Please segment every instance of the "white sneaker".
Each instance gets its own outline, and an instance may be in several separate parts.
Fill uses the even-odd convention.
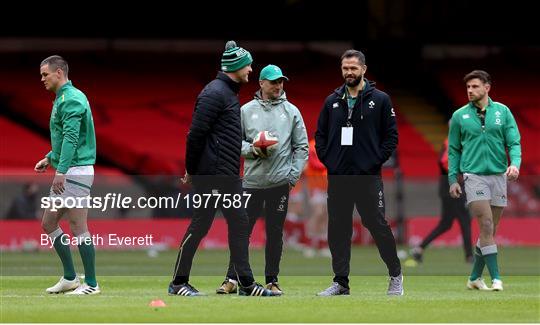
[[[404,294],[403,283],[403,276],[404,275],[400,274],[398,276],[394,277],[390,276],[388,289],[387,291],[387,295],[395,295],[400,296]]]
[[[71,281],[67,280],[63,277],[61,277],[59,281],[53,286],[46,289],[46,292],[51,294],[55,294],[62,293],[68,291],[74,290],[80,286],[80,281],[78,277]]]
[[[471,290],[475,289],[478,290],[486,291],[490,291],[491,289],[488,287],[487,286],[482,278],[477,278],[476,280],[472,281],[469,279],[467,282],[467,288]]]
[[[78,288],[71,292],[67,293],[69,295],[91,295],[98,294],[101,292],[98,284],[96,287],[92,287],[87,284],[88,283],[82,283]]]
[[[503,291],[503,283],[502,281],[498,279],[494,279],[492,282],[492,288],[490,288],[494,291]]]

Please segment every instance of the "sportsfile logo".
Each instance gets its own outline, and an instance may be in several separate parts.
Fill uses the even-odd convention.
[[[41,208],[54,212],[62,208],[72,209],[75,208],[82,208],[97,209],[101,211],[105,211],[112,208],[117,209],[137,209],[173,208],[177,209],[182,206],[195,209],[213,207],[234,208],[247,207],[251,194],[245,192],[242,194],[220,193],[214,188],[211,193],[193,194],[183,194],[179,192],[177,196],[149,197],[139,197],[135,199],[120,193],[108,193],[102,197],[98,196],[74,197],[41,197]]]

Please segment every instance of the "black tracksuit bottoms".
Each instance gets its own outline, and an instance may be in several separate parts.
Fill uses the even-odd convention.
[[[351,246],[353,227],[353,210],[355,206],[361,217],[362,223],[368,230],[374,239],[380,255],[387,267],[390,276],[398,276],[401,272],[401,265],[397,255],[395,239],[390,227],[385,218],[385,207],[382,177],[378,175],[330,176],[328,178],[328,213],[329,217],[328,234],[328,242],[332,257],[332,264],[334,275],[334,281],[348,288],[350,270]]]
[[[258,189],[244,188],[244,191],[251,196],[247,204],[247,212],[249,220],[249,234],[251,234],[258,217],[264,215],[265,219],[265,231],[266,235],[265,256],[265,277],[266,283],[278,282],[279,269],[283,248],[283,228],[288,209],[289,191],[289,184],[263,189]],[[232,260],[232,254],[227,274],[227,278],[234,278],[234,272]]]
[[[439,195],[442,201],[441,218],[438,224],[426,238],[422,242],[419,246],[424,249],[436,238],[445,232],[451,229],[454,219],[457,219],[461,229],[464,251],[466,258],[472,257],[471,230],[471,218],[466,205],[466,196],[464,195],[456,199],[452,198],[449,193],[449,185],[447,175],[442,175],[439,184]]]
[[[245,199],[243,195],[241,181],[238,177],[201,177],[197,179],[193,177],[194,195],[201,195],[201,207],[195,208],[190,224],[181,242],[174,272],[174,283],[179,284],[188,282],[194,256],[198,246],[211,227],[217,208],[221,208],[228,225],[228,238],[231,262],[234,276],[233,278],[239,280],[242,286],[248,286],[255,282],[249,262],[249,224],[245,206]],[[242,197],[241,204],[229,204],[234,198],[234,194]],[[216,206],[217,195],[213,195],[206,203],[205,194],[222,194]],[[223,194],[230,194],[228,201],[224,199]],[[192,200],[191,204],[196,203]]]

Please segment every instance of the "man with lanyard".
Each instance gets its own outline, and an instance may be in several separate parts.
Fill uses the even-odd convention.
[[[403,279],[400,262],[397,256],[396,245],[392,231],[385,218],[384,193],[381,172],[382,165],[392,154],[397,147],[398,137],[395,114],[389,96],[376,88],[374,84],[363,77],[367,69],[363,53],[356,50],[347,50],[341,58],[341,68],[345,84],[334,91],[326,100],[320,114],[315,138],[317,155],[328,171],[328,240],[332,258],[332,265],[335,276],[331,286],[317,295],[323,296],[342,295],[349,295],[349,281],[352,233],[352,216],[355,205],[361,217],[363,225],[368,229],[374,239],[380,254],[388,269],[389,277],[388,295],[403,295]]]

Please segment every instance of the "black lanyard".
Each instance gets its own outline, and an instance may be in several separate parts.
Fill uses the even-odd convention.
[[[347,90],[345,90],[346,94],[345,95],[345,100],[348,110],[347,127],[352,127],[352,118],[353,110],[354,106],[357,106],[358,102],[359,99],[360,101],[359,105],[361,113],[361,118],[363,119],[362,107],[363,103],[363,94],[365,86],[364,87],[364,88],[359,91],[359,93],[356,98],[355,103],[352,108],[349,105],[349,101],[348,99],[350,95],[349,95]]]
[[[352,125],[351,121],[353,112],[353,107],[349,107],[347,101],[348,111],[347,125],[346,123],[347,127],[351,127]]]

